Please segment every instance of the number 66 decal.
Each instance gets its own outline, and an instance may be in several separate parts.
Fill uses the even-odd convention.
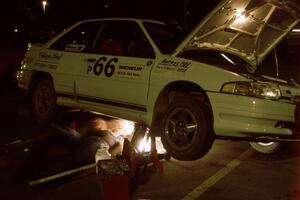
[[[115,69],[115,65],[114,64],[118,62],[118,60],[117,58],[113,58],[108,61],[106,57],[102,57],[98,59],[93,66],[88,66],[87,70],[87,74],[92,71],[93,71],[95,75],[101,75],[104,69],[104,72],[105,76],[110,77],[114,74]]]

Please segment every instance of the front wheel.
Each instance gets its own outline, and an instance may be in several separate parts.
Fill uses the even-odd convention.
[[[190,96],[186,95],[186,96],[177,98],[170,104],[166,111],[162,121],[161,130],[161,137],[164,147],[170,155],[176,159],[186,161],[199,159],[205,155],[211,147],[213,143],[214,139],[214,135],[210,127],[209,121],[207,117],[204,106],[199,103]]]
[[[32,108],[34,117],[36,121],[40,124],[47,124],[53,121],[55,112],[56,104],[56,95],[55,93],[53,84],[51,80],[47,79],[39,81],[34,89],[32,97]]]
[[[285,144],[284,142],[250,142],[251,147],[257,151],[258,152],[264,154],[270,154],[279,152]]]

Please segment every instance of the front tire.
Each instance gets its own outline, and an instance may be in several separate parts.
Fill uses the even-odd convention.
[[[194,160],[198,159],[202,157],[208,152],[212,145],[214,140],[214,136],[211,126],[207,117],[208,116],[204,105],[202,105],[189,95],[186,95],[175,98],[170,104],[166,111],[162,121],[161,129],[161,137],[164,147],[171,156],[176,159],[186,161]]]
[[[283,147],[284,145],[285,147],[285,143],[281,142],[250,142],[251,147],[257,151],[258,152],[264,154],[270,154],[279,152]]]
[[[39,81],[34,89],[32,97],[32,109],[35,120],[40,124],[48,124],[53,121],[55,113],[56,103],[56,95],[55,93],[53,84],[51,80],[47,79]]]

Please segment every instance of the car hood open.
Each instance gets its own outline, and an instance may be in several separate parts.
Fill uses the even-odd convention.
[[[294,26],[298,24],[300,13],[300,8],[299,3],[293,0],[225,0],[220,3],[203,21],[198,24],[175,51],[175,55],[187,50],[191,50],[199,48],[214,49],[219,51],[231,53],[236,55],[244,60],[252,66],[251,71],[255,71],[257,66],[263,59],[285,36]]]

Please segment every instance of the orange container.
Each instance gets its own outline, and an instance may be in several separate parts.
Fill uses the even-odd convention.
[[[100,176],[101,186],[101,200],[128,200],[130,199],[129,184],[129,176]]]
[[[101,195],[101,200],[130,200],[130,196],[129,175],[127,171],[122,171],[122,173],[119,171],[119,174],[115,174],[114,175],[115,169],[123,169],[119,167],[124,165],[124,162],[121,162],[110,159],[107,160],[102,160],[98,161],[97,165],[99,178],[100,179]]]

